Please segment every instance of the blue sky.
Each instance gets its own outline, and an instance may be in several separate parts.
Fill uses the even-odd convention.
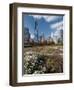
[[[39,15],[27,14],[23,14],[23,21],[24,25],[23,23],[24,26],[22,27],[26,27],[29,28],[29,31],[31,35],[31,37],[34,37],[35,24],[35,20],[37,20],[38,24],[39,37],[43,32],[46,39],[47,38],[51,35],[51,33],[57,32],[55,31],[63,29],[63,15]]]

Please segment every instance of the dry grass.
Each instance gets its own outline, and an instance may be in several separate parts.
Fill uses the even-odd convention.
[[[63,72],[63,46],[32,46],[34,47],[30,47],[24,48],[24,55],[26,55],[26,52],[34,52],[27,56],[26,57],[30,56],[31,58],[32,59],[29,59],[30,64],[32,68],[32,70],[29,71],[31,71],[30,74],[36,73],[35,71],[37,71],[37,73],[61,73]],[[31,68],[27,68],[26,63],[25,61],[26,70],[31,69]],[[37,54],[37,58],[35,62],[34,58],[36,58],[34,56],[36,56]],[[27,60],[25,60],[27,59],[24,57],[24,60],[29,61]],[[35,63],[35,66],[32,66],[32,63],[34,65]],[[41,60],[41,62],[43,63],[39,64]],[[28,72],[25,74],[29,74]],[[33,56],[33,60],[32,57],[32,55]],[[44,67],[44,71],[43,69]]]

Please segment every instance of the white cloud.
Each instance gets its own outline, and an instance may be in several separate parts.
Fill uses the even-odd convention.
[[[48,23],[49,22],[53,21],[58,18],[58,16],[49,16],[45,17],[45,19]]]
[[[51,25],[51,28],[54,29],[59,30],[63,29],[63,21],[59,21],[61,22],[58,22],[54,24]]]
[[[44,18],[46,20],[44,21],[50,22],[55,21],[55,20],[60,18],[60,16],[56,16],[48,15],[50,16],[42,15],[30,15],[28,16],[33,16],[33,18],[38,19]],[[61,22],[56,22],[55,24],[51,24],[51,26],[50,26],[52,29],[59,30],[63,29],[63,21],[59,21]]]
[[[29,15],[34,17],[32,18],[41,19],[42,17],[43,16],[35,15],[31,15]]]
[[[54,21],[55,19],[59,18],[59,16],[55,16],[49,15],[50,16],[38,15],[29,15],[34,17],[33,18],[39,19],[43,18],[48,22]]]
[[[31,38],[34,39],[34,34],[31,34]]]

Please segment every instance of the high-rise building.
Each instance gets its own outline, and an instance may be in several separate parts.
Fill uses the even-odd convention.
[[[47,40],[47,44],[52,44],[53,43],[53,39],[50,35]]]
[[[42,35],[40,37],[40,43],[45,43],[45,37],[43,32]]]
[[[63,44],[63,30],[58,30],[53,33],[51,33],[51,37],[53,40],[55,44]]]
[[[35,23],[35,27],[34,34],[35,38],[34,36],[34,42],[38,42],[37,43],[39,42],[39,38],[38,27],[38,20],[36,18]]]
[[[30,35],[29,28],[25,27],[24,30],[24,44],[25,44],[29,43],[30,39]]]

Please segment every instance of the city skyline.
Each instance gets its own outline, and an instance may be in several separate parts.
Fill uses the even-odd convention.
[[[37,26],[39,36],[42,36],[40,35],[44,34],[46,40],[50,35],[51,37],[52,32],[53,34],[56,33],[58,35],[60,34],[55,32],[59,32],[57,31],[59,30],[63,30],[63,15],[57,15],[59,16],[53,15],[33,15],[27,14],[23,14],[23,18],[24,28],[27,27],[28,28],[32,39],[34,39],[35,35],[34,36],[35,30],[35,22],[37,19],[38,26],[38,28]]]

